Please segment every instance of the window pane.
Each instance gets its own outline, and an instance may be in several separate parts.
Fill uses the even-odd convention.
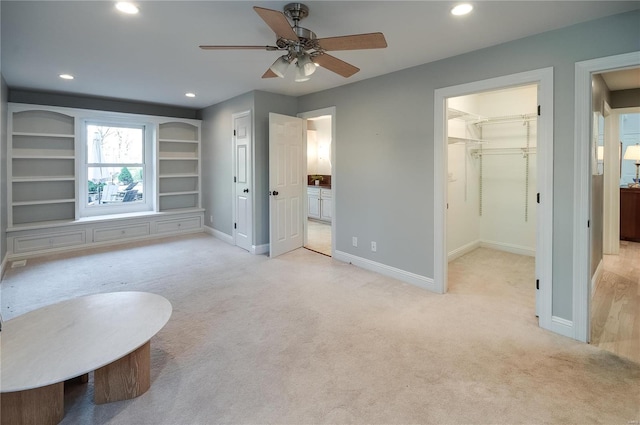
[[[113,204],[119,204],[133,202],[142,202],[144,199],[144,185],[143,183],[144,167],[100,167],[88,166],[88,198],[87,202],[89,206]]]
[[[143,164],[143,153],[144,129],[140,127],[122,127],[91,125],[87,125],[87,154],[88,163],[130,163]]]

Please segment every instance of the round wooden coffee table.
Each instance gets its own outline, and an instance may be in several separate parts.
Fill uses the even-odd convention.
[[[150,386],[150,339],[166,324],[172,313],[172,307],[168,300],[158,295],[144,292],[116,292],[79,297],[41,308],[16,317],[3,323],[0,339],[0,402],[2,407],[1,424],[57,424],[64,417],[64,382],[94,371],[94,400],[97,404],[133,398],[143,394]]]

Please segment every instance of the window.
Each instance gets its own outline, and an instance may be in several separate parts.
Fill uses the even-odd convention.
[[[150,210],[154,198],[152,188],[153,172],[150,157],[152,142],[145,125],[119,124],[100,122],[85,122],[84,167],[86,185],[81,189],[87,196],[81,203],[81,215],[89,216]]]

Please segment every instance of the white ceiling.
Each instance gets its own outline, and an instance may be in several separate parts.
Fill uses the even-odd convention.
[[[203,51],[197,47],[201,44],[229,44],[274,45],[276,36],[252,9],[253,4],[281,11],[287,1],[138,1],[140,13],[131,17],[115,11],[114,1],[2,1],[1,6],[1,72],[10,88],[71,93],[158,103],[195,108],[202,108],[255,89],[297,96],[322,90],[574,24],[639,8],[639,1],[474,1],[475,11],[463,18],[452,17],[448,11],[457,1],[307,1],[311,15],[300,23],[322,37],[382,31],[386,36],[388,49],[334,52],[333,55],[360,68],[360,72],[347,79],[321,68],[305,83],[294,83],[293,75],[265,80],[259,78],[278,56],[280,52],[259,51]],[[72,73],[76,80],[68,81],[57,78],[60,73]],[[189,90],[198,96],[192,99],[184,96]]]

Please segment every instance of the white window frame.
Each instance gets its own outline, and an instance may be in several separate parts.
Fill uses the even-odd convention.
[[[155,151],[156,127],[154,123],[133,116],[130,118],[101,116],[97,114],[93,117],[89,117],[79,120],[81,125],[77,160],[79,164],[77,168],[78,180],[78,211],[80,217],[109,216],[115,214],[137,213],[154,210],[154,201],[156,197],[155,186],[155,176],[157,172],[153,152]],[[143,128],[143,165],[144,193],[143,200],[138,202],[98,205],[89,206],[86,197],[89,191],[88,184],[88,144],[90,136],[87,130],[88,125],[122,127]]]

